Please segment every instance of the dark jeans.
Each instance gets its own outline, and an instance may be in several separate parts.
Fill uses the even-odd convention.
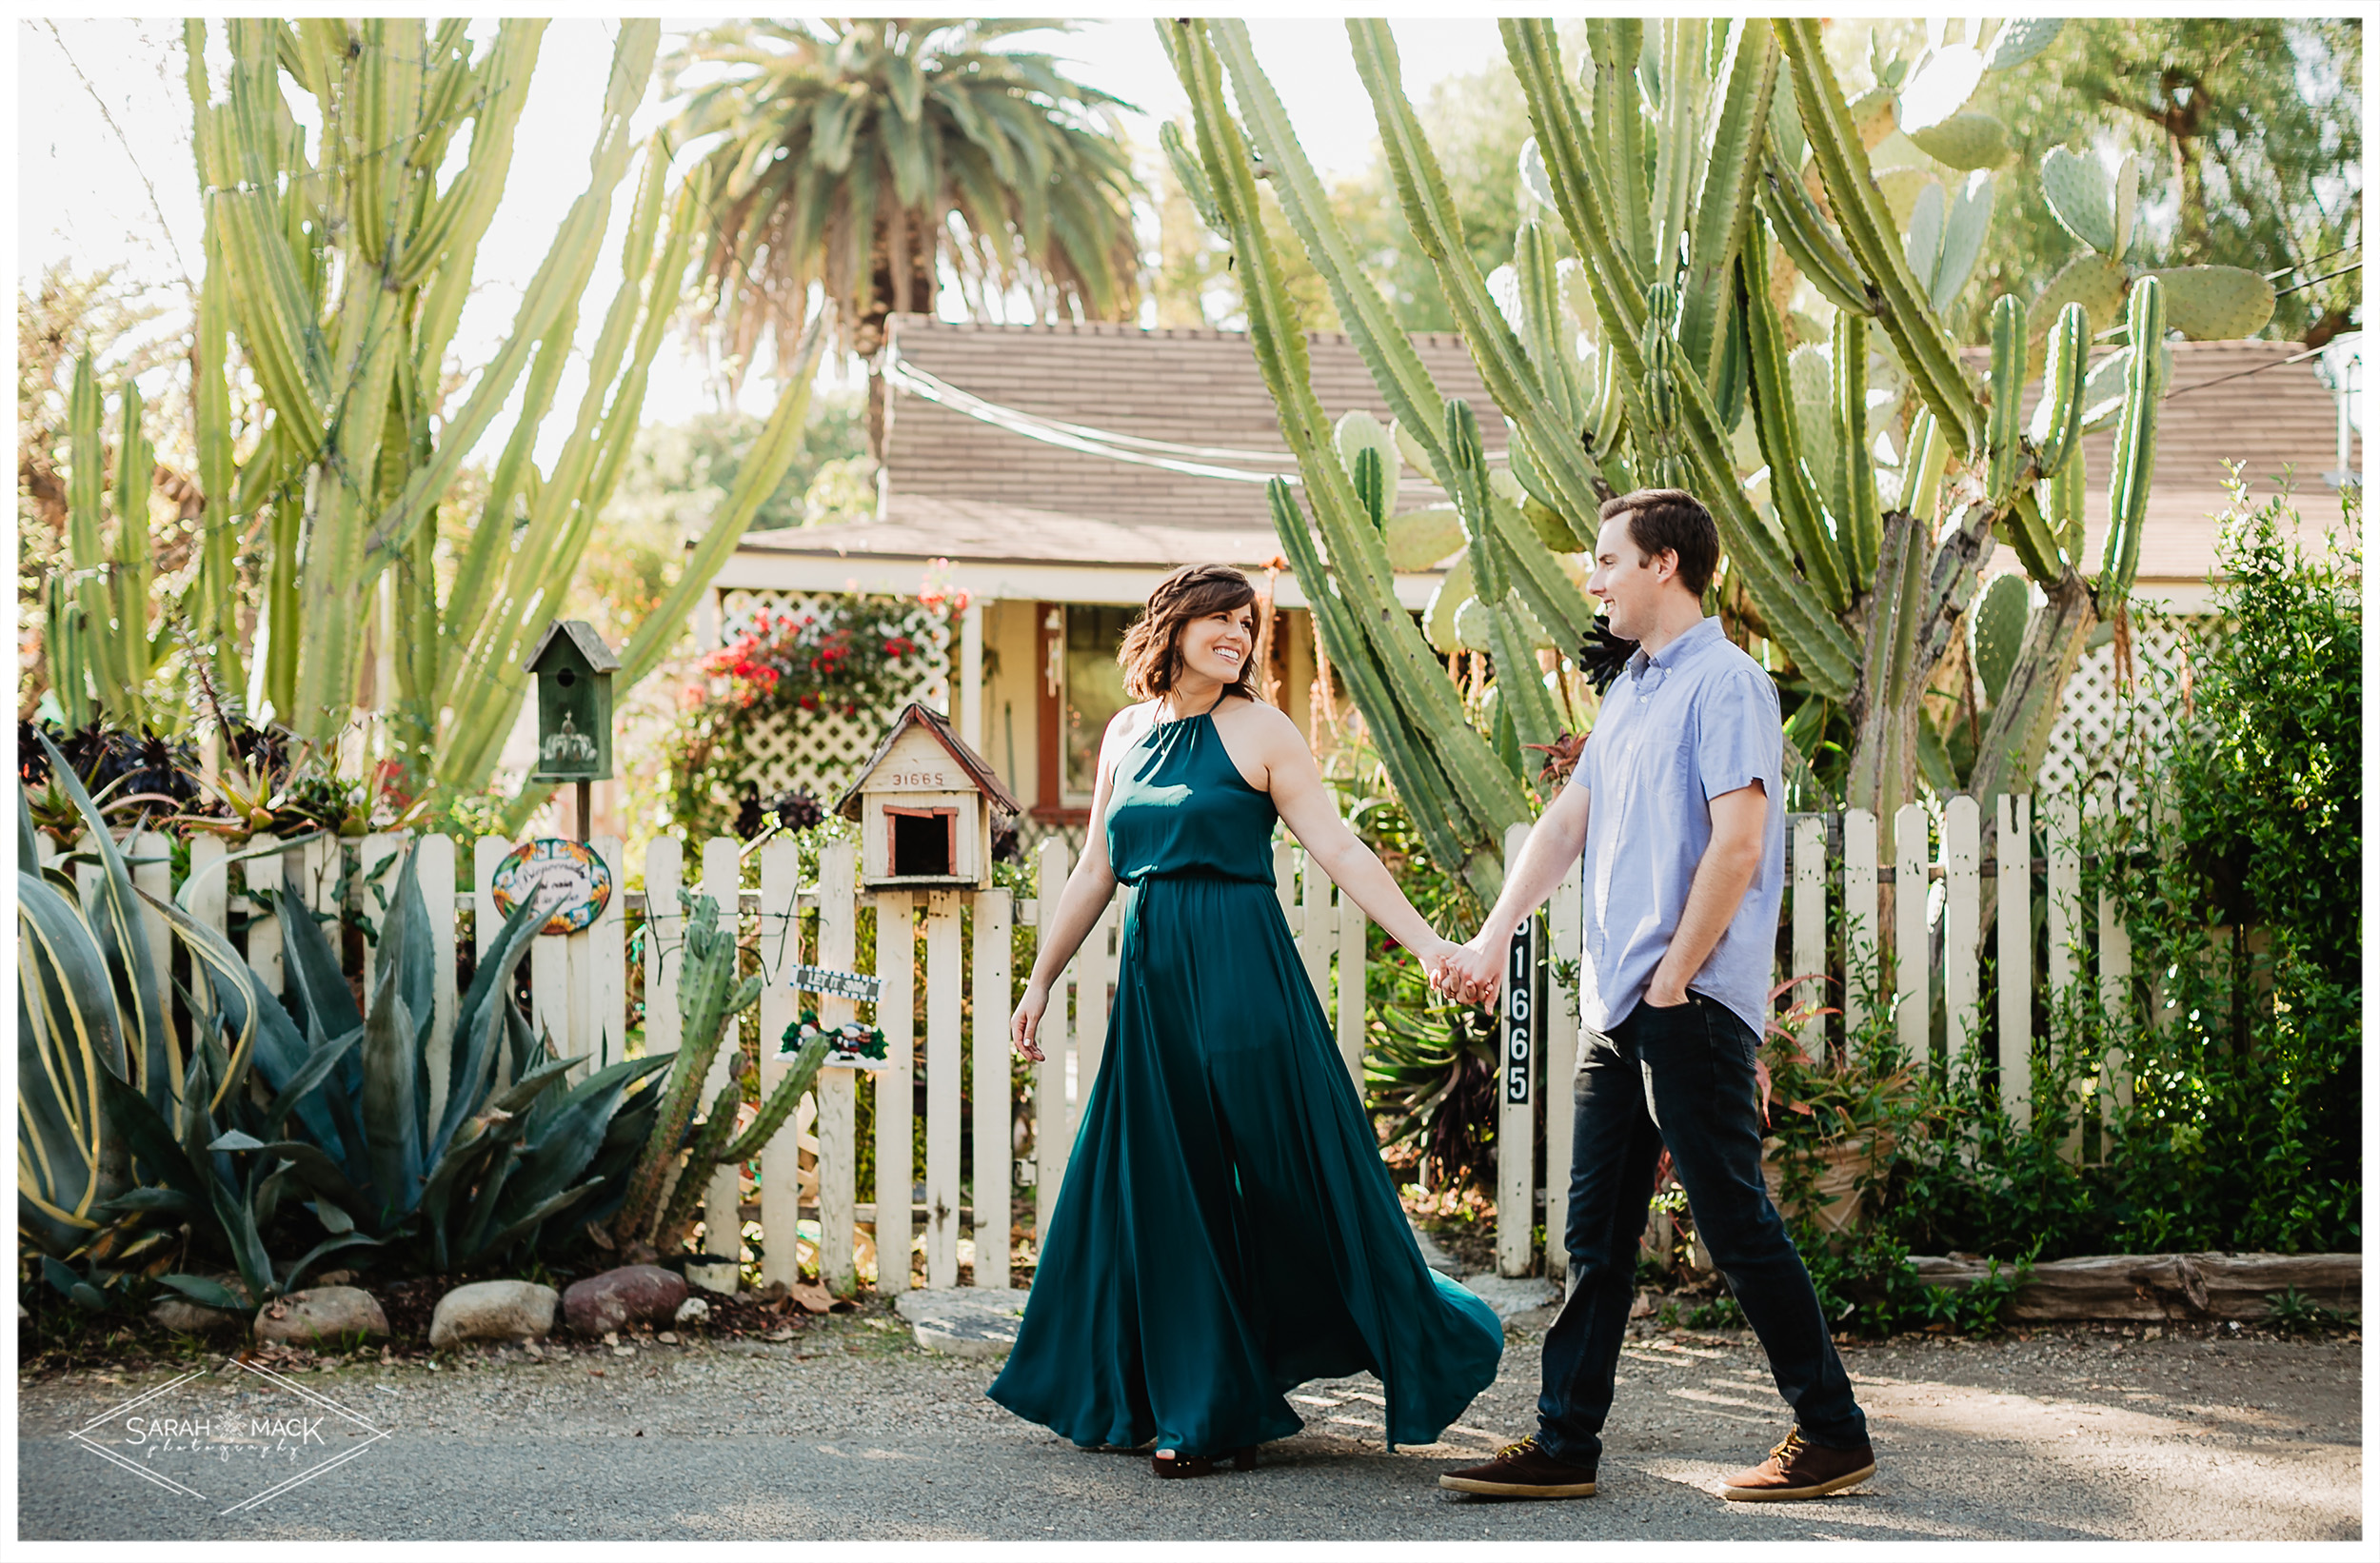
[[[1756,1039],[1747,1024],[1719,1002],[1690,991],[1687,1002],[1662,1010],[1640,1002],[1605,1038],[1590,1034],[1574,1090],[1575,1122],[1568,1225],[1570,1296],[1544,1340],[1538,1443],[1556,1460],[1596,1465],[1635,1288],[1635,1273],[1658,1153],[1666,1144],[1699,1233],[1770,1358],[1774,1378],[1808,1442],[1853,1449],[1866,1441],[1866,1426],[1806,1269],[1766,1191],[1760,1169],[1761,1138],[1754,1071]]]

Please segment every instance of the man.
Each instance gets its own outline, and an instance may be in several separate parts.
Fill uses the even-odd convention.
[[[1513,929],[1545,899],[1582,852],[1581,1050],[1574,1086],[1575,1131],[1568,1223],[1570,1296],[1544,1341],[1538,1431],[1482,1465],[1440,1476],[1447,1489],[1511,1497],[1591,1496],[1633,1293],[1636,1259],[1659,1151],[1666,1145],[1702,1237],[1762,1345],[1797,1424],[1765,1462],[1727,1479],[1728,1499],[1810,1498],[1858,1484],[1875,1470],[1865,1425],[1807,1272],[1764,1187],[1753,1064],[1765,1021],[1783,876],[1782,733],[1774,681],[1701,613],[1700,599],[1719,558],[1716,529],[1704,505],[1680,489],[1637,490],[1603,505],[1590,590],[1605,604],[1612,632],[1640,643],[1609,693],[1567,786],[1542,814],[1478,933],[1436,978],[1442,991],[1466,1002],[1494,1003]]]

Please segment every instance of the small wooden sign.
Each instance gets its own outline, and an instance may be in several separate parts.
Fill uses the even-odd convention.
[[[490,887],[499,913],[508,918],[520,904],[534,899],[551,912],[541,934],[569,934],[586,930],[606,907],[613,888],[610,869],[586,842],[542,837],[521,843],[497,865]]]
[[[1504,981],[1503,1060],[1505,1100],[1516,1103],[1528,1103],[1532,1097],[1534,1037],[1534,997],[1536,920],[1532,917],[1514,932],[1508,950],[1508,968]]]
[[[814,965],[797,965],[787,981],[796,990],[860,1000],[875,1001],[881,993],[881,979],[874,976],[836,970]]]

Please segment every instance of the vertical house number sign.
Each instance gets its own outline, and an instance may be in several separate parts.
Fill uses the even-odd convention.
[[[1503,1026],[1504,1099],[1522,1104],[1530,1101],[1533,1073],[1534,995],[1536,919],[1527,918],[1513,935],[1508,951],[1508,963],[1504,985]]]

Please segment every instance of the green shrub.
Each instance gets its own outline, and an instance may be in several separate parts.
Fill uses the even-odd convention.
[[[1846,1102],[1862,1130],[1889,1129],[1894,1148],[1864,1184],[1866,1228],[1835,1238],[1796,1221],[1796,1237],[1835,1327],[1872,1335],[1935,1324],[1982,1333],[1998,1328],[2032,1262],[2094,1253],[2253,1249],[2282,1252],[2360,1250],[2360,505],[2352,495],[2326,550],[2301,547],[2287,497],[2253,505],[2237,487],[2218,543],[2221,564],[2212,618],[2178,623],[2180,652],[2161,662],[2132,646],[2142,699],[2085,787],[2124,797],[2132,806],[2085,826],[2083,903],[2109,891],[2132,938],[2134,986],[2111,1014],[2092,977],[2047,998],[2027,1123],[2006,1113],[1993,1069],[1974,1054],[1954,1058],[1899,1099],[1853,1101],[1838,1059],[1814,1061],[1780,1044],[1764,1050],[1777,1101]],[[1906,1261],[1911,1251],[2022,1256],[1962,1292],[1923,1285]],[[1807,1189],[1823,1113],[1775,1112],[1789,1206]],[[1871,1020],[1847,1049],[1873,1079],[1898,1066],[1885,1004],[1870,1003]],[[2096,1122],[2099,1060],[2120,1048],[2132,1100]],[[2309,1327],[2315,1316],[2285,1296],[2273,1305],[2282,1328]]]

